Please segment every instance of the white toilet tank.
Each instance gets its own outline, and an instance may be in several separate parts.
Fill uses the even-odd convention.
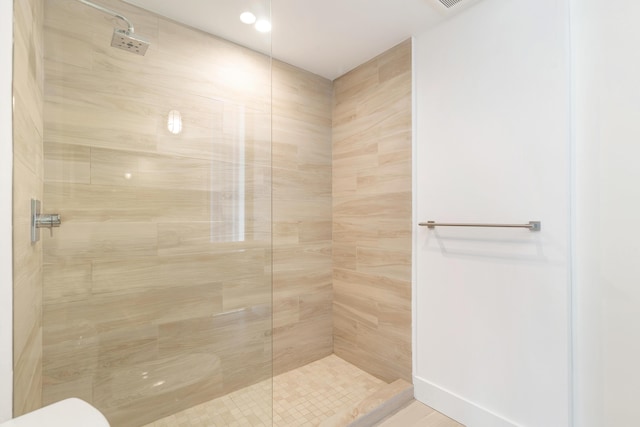
[[[109,427],[109,424],[105,417],[95,408],[83,400],[76,398],[70,398],[65,400],[52,404],[37,410],[0,424],[0,427]]]

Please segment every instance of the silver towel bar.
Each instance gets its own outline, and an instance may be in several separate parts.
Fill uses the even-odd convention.
[[[527,224],[494,224],[472,223],[440,223],[433,221],[428,221],[426,222],[422,222],[417,225],[421,226],[425,226],[431,229],[438,227],[487,227],[510,228],[526,228],[532,231],[541,231],[541,221],[531,221]]]

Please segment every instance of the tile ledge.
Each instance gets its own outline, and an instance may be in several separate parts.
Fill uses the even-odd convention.
[[[400,379],[388,384],[384,385],[377,391],[361,401],[357,405],[345,409],[322,422],[319,427],[366,427],[371,426],[396,412],[413,400],[413,385],[404,380]]]

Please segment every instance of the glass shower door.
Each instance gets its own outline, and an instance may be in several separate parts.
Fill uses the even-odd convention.
[[[113,425],[137,427],[253,385],[254,416],[266,424],[271,424],[271,231],[270,58],[117,1],[105,2],[138,23],[136,30],[149,36],[152,45],[144,57],[108,47],[113,22],[73,0],[45,1],[45,60],[44,201],[45,210],[61,214],[62,227],[42,235],[44,250],[43,341],[43,399],[45,404],[72,396],[83,398],[101,410]]]

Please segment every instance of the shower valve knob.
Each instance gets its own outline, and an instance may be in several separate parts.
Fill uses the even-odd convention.
[[[60,227],[61,223],[61,218],[60,214],[41,214],[41,201],[32,198],[31,203],[31,243],[37,243],[40,239],[40,228],[48,228],[50,232],[51,237],[53,237],[53,227]]]
[[[61,223],[61,219],[60,214],[38,214],[35,219],[35,223],[37,228],[47,228],[51,229],[54,227],[60,227]]]
[[[35,224],[36,228],[48,228],[50,232],[50,237],[53,237],[53,227],[60,227],[61,221],[60,214],[37,214],[35,220]]]

